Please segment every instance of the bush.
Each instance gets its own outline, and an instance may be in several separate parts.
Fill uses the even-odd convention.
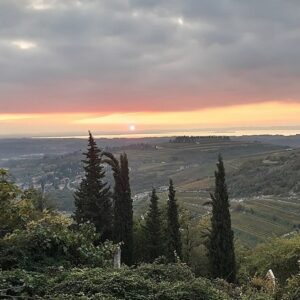
[[[223,280],[216,280],[212,281],[202,278],[196,278],[187,266],[181,263],[164,265],[155,264],[144,264],[135,268],[124,267],[120,269],[106,268],[87,268],[81,269],[77,268],[69,269],[60,268],[46,269],[44,273],[40,273],[22,270],[4,271],[0,272],[0,298],[8,295],[13,296],[32,297],[35,299],[53,299],[112,300],[124,299],[129,300],[218,300],[272,300],[271,295],[257,289],[246,286],[238,287]],[[298,298],[287,298],[284,300],[296,299]]]
[[[67,295],[76,293],[78,295],[83,293],[89,297],[93,297],[93,295],[101,293],[112,296],[118,299],[162,299],[166,300],[170,299],[205,299],[209,300],[218,299],[226,299],[225,294],[213,288],[213,285],[207,280],[200,278],[195,278],[187,267],[181,264],[171,265],[164,265],[151,264],[143,265],[135,269],[123,268],[119,270],[88,269],[84,270],[75,270],[66,277],[63,277],[63,281],[58,280],[54,287],[49,291],[54,295],[58,295],[62,292]]]
[[[271,300],[273,299],[272,295],[263,290],[261,290],[257,289],[250,285],[246,285],[238,286],[229,283],[224,280],[219,279],[215,279],[217,280],[214,280],[214,286],[219,290],[221,290],[227,294],[230,299],[235,300]]]
[[[0,265],[2,269],[8,269],[14,267],[21,267],[30,270],[37,270],[46,266],[63,266],[68,267],[84,265],[87,266],[103,266],[107,264],[111,264],[115,246],[108,242],[99,246],[95,246],[95,242],[98,238],[94,227],[89,224],[83,224],[78,229],[74,230],[70,228],[71,223],[70,219],[60,214],[46,214],[39,220],[29,222],[24,230],[15,230],[12,234],[8,235],[1,241],[0,248],[1,256]]]
[[[270,241],[264,244],[257,246],[246,260],[246,268],[251,276],[257,275],[263,277],[264,277],[269,269],[272,269],[276,278],[280,282],[278,283],[284,284],[289,277],[298,273],[298,262],[300,255],[300,234],[290,238],[277,238]]]
[[[284,290],[284,294],[282,298],[282,300],[299,300],[300,298],[300,274],[293,276],[287,280],[287,284]]]
[[[182,264],[164,265],[153,264],[151,265],[142,265],[136,268],[123,268],[119,269],[105,268],[92,268],[65,270],[61,269],[56,271],[56,273],[49,273],[39,274],[34,272],[18,271],[2,271],[0,274],[0,289],[9,293],[10,295],[28,297],[41,297],[44,299],[104,299],[109,300],[124,299],[147,300],[145,299],[170,300],[225,300],[230,298],[224,292],[217,290],[209,280],[201,278],[195,278],[187,266]]]
[[[25,298],[27,297],[31,297],[34,295],[43,295],[49,283],[49,278],[45,275],[40,273],[28,272],[24,270],[16,270],[12,271],[0,271],[0,299],[7,299],[6,296],[21,296]]]

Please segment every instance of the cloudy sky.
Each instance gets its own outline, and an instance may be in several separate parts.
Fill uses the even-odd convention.
[[[253,0],[249,1],[233,0],[77,0],[0,0],[0,134],[34,134],[82,132],[89,128],[98,131],[127,131],[135,126],[137,130],[154,130],[270,126],[300,126],[300,0]]]

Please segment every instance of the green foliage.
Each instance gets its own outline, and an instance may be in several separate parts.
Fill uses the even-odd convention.
[[[287,284],[285,288],[284,289],[284,293],[282,299],[283,300],[296,300],[300,299],[300,273],[298,274],[293,276],[287,280]]]
[[[254,288],[250,285],[246,285],[238,286],[234,284],[228,283],[227,281],[220,279],[215,279],[213,282],[215,288],[222,291],[228,295],[230,300],[275,300],[273,296],[265,291]]]
[[[174,187],[173,182],[170,178],[169,188],[169,192],[167,206],[167,257],[170,262],[175,262],[177,257],[182,258],[182,250],[181,237],[179,219],[177,200],[176,201],[175,192],[176,194]]]
[[[114,155],[108,152],[105,152],[102,154],[108,158],[102,161],[107,163],[111,166],[113,171],[113,175],[115,183],[113,196],[114,200],[114,204],[113,208],[114,212],[113,221],[113,238],[115,243],[121,243],[122,257],[122,262],[128,265],[132,264],[133,256],[133,209],[132,204],[131,191],[129,179],[129,171],[127,155],[124,153],[120,155],[120,162],[114,156]]]
[[[225,300],[273,300],[272,296],[262,291],[259,291],[248,286],[238,287],[221,280],[216,280],[212,282],[203,278],[196,278],[188,267],[183,264],[171,264],[163,265],[155,264],[143,264],[135,268],[129,268],[125,267],[120,269],[104,268],[88,268],[80,269],[76,268],[69,270],[61,268],[53,269],[49,269],[42,273],[30,272],[22,270],[6,271],[0,271],[0,296],[8,295],[39,298],[46,299],[82,299],[89,300],[93,299],[110,300],[124,299],[131,300]],[[298,298],[285,298],[285,300],[293,300]]]
[[[126,153],[120,154],[120,161],[121,171],[123,182],[123,199],[124,203],[123,210],[124,220],[123,225],[125,229],[124,239],[122,240],[124,244],[123,249],[123,254],[124,262],[131,266],[133,259],[133,201],[131,195],[131,190],[129,176],[129,170],[128,159]]]
[[[235,257],[233,239],[233,232],[231,228],[231,219],[229,209],[229,204],[227,188],[225,180],[225,169],[221,155],[219,155],[217,166],[217,170],[215,173],[215,191],[213,195],[211,194],[212,203],[211,231],[209,237],[208,246],[211,274],[215,278],[222,278],[231,282],[235,282],[236,278],[236,272]]]
[[[134,244],[133,251],[134,263],[137,264],[141,263],[146,261],[147,259],[146,251],[145,251],[147,243],[144,229],[145,225],[145,220],[141,218],[134,220],[133,234]]]
[[[45,209],[49,211],[53,211],[55,207],[55,205],[52,201],[51,197],[49,197],[49,195],[44,194],[42,191],[31,188],[30,188],[23,193],[22,198],[25,199],[29,199],[33,202],[32,203],[34,210],[41,212],[43,212]]]
[[[89,222],[93,223],[95,226],[97,231],[100,235],[101,240],[104,241],[112,237],[112,207],[111,195],[106,183],[103,182],[105,175],[102,163],[101,152],[96,143],[91,133],[89,133],[89,140],[87,153],[85,153],[86,159],[82,162],[84,163],[85,177],[82,181],[78,190],[75,194],[75,205],[76,209],[74,214],[74,218],[78,224]]]
[[[193,216],[188,210],[182,209],[181,212],[181,218],[180,220],[182,232],[182,239],[183,261],[186,262],[197,276],[209,277],[209,267],[208,254],[205,245],[207,241],[210,225],[210,220],[208,216],[204,217],[200,219]]]
[[[70,228],[71,223],[70,219],[60,214],[53,214],[45,213],[43,218],[36,221],[29,222],[24,230],[16,230],[1,241],[1,267],[5,269],[13,267],[21,267],[27,269],[38,269],[50,266],[59,266],[63,265],[68,267],[81,265],[96,266],[102,266],[112,263],[112,258],[115,248],[111,243],[107,243],[97,246],[93,244],[98,238],[94,227],[90,224],[81,224],[78,229],[74,230]]]
[[[33,190],[22,192],[13,184],[8,181],[7,174],[4,170],[0,170],[0,209],[1,207],[0,222],[1,235],[0,244],[0,267],[3,269],[9,269],[15,267],[21,267],[27,269],[37,269],[49,266],[60,265],[72,266],[77,265],[102,266],[111,261],[112,255],[116,247],[108,243],[103,245],[95,246],[95,241],[99,239],[94,227],[90,224],[81,224],[77,230],[71,229],[71,219],[65,216],[45,209],[48,205],[45,198],[37,191]]]
[[[154,188],[151,195],[149,208],[147,213],[145,217],[145,224],[144,231],[145,235],[146,243],[147,260],[151,262],[163,254],[162,228],[161,219],[161,214],[158,205],[158,198],[156,194],[156,190]]]
[[[242,296],[240,298],[236,298],[236,299],[247,300],[274,300],[274,297],[271,295],[263,291],[259,291],[255,289],[247,289],[247,290],[243,292]]]
[[[6,234],[10,232],[19,225],[23,226],[22,218],[20,218],[20,207],[18,204],[19,200],[17,200],[17,197],[20,197],[21,191],[13,184],[8,181],[8,173],[4,170],[0,168],[0,212],[1,210],[0,219],[0,237],[2,237]]]
[[[49,284],[50,277],[45,274],[34,272],[28,272],[24,270],[17,269],[12,271],[0,271],[0,299],[10,299],[8,298],[16,299],[13,297],[21,297],[24,299],[38,295],[43,296]]]
[[[294,236],[289,238],[278,238],[272,239],[265,243],[257,246],[252,252],[246,259],[246,267],[248,271],[252,276],[256,274],[264,277],[269,269],[272,269],[276,278],[277,278],[282,285],[289,277],[298,273],[298,261],[300,258],[300,233]]]
[[[39,197],[39,205],[36,196],[39,192],[32,190],[23,192],[13,183],[8,180],[8,174],[4,169],[0,169],[0,234],[0,238],[1,238],[17,229],[24,229],[27,223],[32,220],[36,220],[42,216],[43,212],[40,205],[43,200]]]
[[[2,271],[0,274],[0,289],[3,295],[6,290],[15,295],[30,296],[34,295],[48,299],[133,299],[145,300],[147,299],[176,300],[224,300],[229,298],[225,293],[214,288],[212,283],[208,280],[201,278],[195,278],[187,266],[181,264],[167,265],[150,264],[152,265],[142,265],[134,269],[125,268],[119,269],[102,269],[98,268],[88,269],[73,269],[69,271],[61,269],[51,273],[37,274],[39,273],[20,271],[7,272]]]

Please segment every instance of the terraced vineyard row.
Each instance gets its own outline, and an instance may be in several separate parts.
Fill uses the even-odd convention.
[[[290,201],[284,197],[273,197],[270,196],[258,198],[256,197],[240,202],[233,201],[231,207],[232,223],[236,238],[246,245],[253,246],[269,238],[286,234],[295,230],[300,224],[300,198],[292,198]],[[189,210],[193,216],[197,216],[201,217],[209,212],[209,207],[202,205],[209,200],[209,193],[206,191],[178,191],[177,198],[181,206]],[[145,198],[135,203],[134,207],[137,214],[145,212],[148,205],[147,196]],[[158,195],[162,204],[165,204],[168,196],[166,192],[160,192]]]
[[[241,202],[232,202],[232,207],[231,211],[232,215],[232,223],[236,238],[237,238],[247,245],[252,246],[274,236],[280,236],[295,230],[295,226],[300,226],[300,198],[294,198],[290,201],[284,197],[269,197],[251,198]],[[208,208],[202,205],[209,199],[208,192],[204,191],[196,192],[181,192],[178,193],[178,200],[181,205],[188,209],[194,214],[203,215],[208,212]],[[162,198],[166,199],[166,194]]]

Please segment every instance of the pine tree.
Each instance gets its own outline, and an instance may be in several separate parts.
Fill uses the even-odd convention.
[[[102,164],[101,152],[96,143],[91,133],[89,132],[88,148],[86,153],[84,153],[87,159],[83,160],[85,173],[85,177],[80,184],[79,188],[75,194],[75,212],[73,217],[78,224],[86,222],[90,222],[94,224],[98,233],[101,235],[101,242],[107,239],[111,239],[112,231],[112,203],[111,194],[107,185],[104,181],[105,174],[103,165]]]
[[[235,282],[236,278],[236,271],[234,247],[233,239],[234,235],[231,226],[231,220],[229,208],[229,202],[227,188],[225,180],[225,169],[221,155],[219,155],[217,166],[217,171],[215,171],[215,190],[214,194],[211,194],[212,213],[211,222],[211,226],[212,226],[209,238],[208,245],[209,258],[211,270],[211,274],[213,278],[222,278],[230,282]]]
[[[132,265],[133,253],[133,213],[131,193],[130,183],[129,178],[129,174],[128,159],[126,154],[124,153],[120,155],[120,163],[111,153],[105,152],[104,154],[108,159],[103,160],[107,163],[112,167],[115,184],[114,189],[114,193],[113,197],[114,201],[114,210],[113,233],[113,238],[116,243],[122,242],[123,243],[121,247],[122,253],[122,262],[128,265]]]
[[[151,196],[150,201],[149,209],[145,218],[145,226],[144,231],[145,229],[146,245],[147,257],[150,262],[153,262],[157,258],[162,255],[162,231],[161,224],[160,213],[158,205],[158,198],[156,194],[156,190],[153,188]]]
[[[176,194],[173,184],[173,182],[170,178],[169,189],[169,193],[167,207],[167,232],[168,238],[167,257],[171,262],[175,262],[176,260],[176,256],[177,256],[182,259],[182,249],[180,229],[178,210],[177,202],[175,196],[175,192]]]

